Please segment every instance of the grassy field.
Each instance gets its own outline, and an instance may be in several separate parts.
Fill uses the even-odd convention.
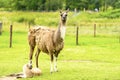
[[[19,11],[15,12],[17,11],[10,12],[6,11],[2,11],[1,13],[0,11],[0,21],[2,21],[4,23],[10,23],[8,22],[12,23],[16,22],[23,23],[23,22],[27,24],[29,21],[32,24],[42,25],[49,26],[57,26],[59,19],[59,11],[53,12],[28,12],[30,11],[26,12],[28,11],[21,12],[23,11]],[[113,23],[117,25],[119,24],[120,26],[120,13],[119,15],[120,9],[116,9],[118,10],[113,10],[105,12],[99,12],[99,13],[88,11],[85,12],[81,11],[76,13],[72,12],[69,12],[68,14],[68,18],[69,22],[68,20],[67,25],[71,26],[78,25],[78,26],[82,24],[86,25],[88,23],[95,23],[108,24],[106,23],[110,24]]]
[[[111,36],[104,34],[101,35],[103,36],[98,36],[94,38],[93,35],[89,34],[85,35],[79,35],[79,44],[80,45],[76,46],[75,41],[75,36],[73,33],[71,34],[67,31],[67,34],[65,38],[65,46],[63,50],[61,52],[58,59],[58,66],[59,72],[56,72],[52,74],[50,74],[50,57],[47,55],[43,53],[40,54],[39,59],[39,64],[40,68],[42,71],[42,75],[37,77],[30,78],[24,79],[19,79],[22,80],[120,80],[120,45],[119,41],[118,36],[112,35]],[[0,76],[8,75],[8,74],[20,72],[22,71],[22,66],[26,63],[28,62],[29,48],[27,40],[28,25],[26,24],[13,22],[13,43],[12,48],[9,48],[9,25],[12,23],[7,19],[4,17],[8,16],[9,18],[9,15],[5,14],[7,15],[1,18],[3,18],[5,22],[3,25],[3,32],[1,36],[0,34]],[[57,22],[54,22],[53,25],[45,20],[46,25],[53,26],[57,25]],[[84,32],[86,29],[87,28],[83,28],[80,30]],[[52,18],[49,12],[44,14],[50,15],[50,18]],[[35,63],[35,58],[33,58],[33,63]],[[11,13],[10,15],[12,16],[15,15]],[[59,16],[56,20],[57,21],[59,20]],[[67,30],[72,29],[73,28],[68,28]],[[54,13],[54,15],[58,14],[59,13]],[[21,14],[25,14],[23,13],[21,12]],[[40,24],[43,25],[43,24],[44,23]],[[104,31],[105,30],[101,31],[104,32]],[[44,13],[39,13],[42,14]],[[69,19],[70,21],[70,18],[68,18]],[[67,22],[70,23],[69,21]]]

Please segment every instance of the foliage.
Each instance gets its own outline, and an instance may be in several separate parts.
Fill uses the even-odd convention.
[[[116,0],[115,4],[114,5],[115,8],[120,8],[120,0]]]
[[[14,5],[10,6],[15,10],[26,10],[39,11],[43,11],[43,10],[47,11],[54,10],[52,11],[57,10],[62,8],[62,1],[60,0],[13,0],[12,3]]]
[[[120,1],[118,0],[0,0],[0,8],[4,8],[6,10],[23,10],[38,11],[53,11],[61,9],[66,9],[70,8],[68,9],[73,10],[76,8],[79,12],[79,10],[87,9],[85,10],[94,10],[96,7],[98,10],[105,11],[110,7],[114,8],[112,9],[119,8],[120,8]]]

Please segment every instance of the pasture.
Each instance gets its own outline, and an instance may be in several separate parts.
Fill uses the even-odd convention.
[[[80,34],[79,37],[79,44],[80,45],[76,46],[75,41],[75,34],[70,32],[68,32],[73,30],[73,28],[68,28],[71,26],[68,26],[67,31],[68,29],[65,39],[65,44],[64,48],[61,52],[58,58],[58,68],[59,72],[57,72],[50,74],[50,58],[48,55],[41,53],[39,57],[39,64],[40,68],[42,71],[42,75],[37,77],[30,78],[24,79],[19,79],[22,80],[119,80],[120,78],[120,45],[118,37],[118,33],[115,35],[106,35],[104,31],[105,30],[100,29],[104,32],[104,34],[96,36],[98,37],[93,37],[93,35],[89,34]],[[14,22],[13,25],[13,43],[12,48],[9,48],[9,26],[11,22],[7,22],[6,18],[4,16],[4,21],[6,21],[3,25],[4,25],[2,34],[0,37],[0,76],[8,75],[8,74],[20,72],[22,71],[22,66],[26,63],[28,62],[29,48],[27,40],[28,25],[24,24],[26,23],[22,23]],[[83,27],[82,27],[81,31],[86,31],[87,33],[87,29]],[[46,25],[53,26],[48,21]],[[35,67],[35,58],[33,58],[33,61]],[[55,21],[54,26],[56,26],[58,22],[56,22]],[[56,21],[60,20],[58,18],[57,16]],[[40,23],[41,25],[47,22],[42,22],[44,23]],[[68,25],[70,25],[69,22],[68,20]],[[55,15],[59,13],[54,13]],[[45,13],[47,14],[46,17],[49,14]],[[10,14],[11,16],[14,14]],[[72,14],[71,12],[70,16]]]

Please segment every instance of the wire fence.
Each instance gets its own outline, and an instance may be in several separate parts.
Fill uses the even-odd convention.
[[[82,25],[78,25],[72,26],[67,27],[67,34],[74,34],[72,35],[76,34],[76,29],[78,26],[79,30],[78,31],[79,35],[91,35],[95,37],[96,36],[119,36],[120,34],[120,25],[115,25],[117,24],[113,25],[115,24],[86,24],[88,25],[84,24],[86,25],[80,24]]]
[[[118,38],[120,44],[120,23],[119,25],[117,24],[112,23],[100,24],[95,24],[89,23],[91,24],[83,24],[72,26],[67,27],[67,34],[70,35],[75,35],[76,37],[76,45],[78,45],[78,40],[79,42],[78,38],[79,39],[78,37],[83,36],[89,36],[96,37],[103,36],[110,37],[114,38],[112,37]]]

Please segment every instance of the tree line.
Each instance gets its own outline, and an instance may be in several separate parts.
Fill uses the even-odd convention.
[[[94,10],[96,8],[99,10],[106,11],[104,10],[113,9],[120,8],[120,0],[0,0],[0,8],[8,10],[22,10],[37,11],[53,11],[61,9],[65,9],[69,8],[71,10],[77,9],[78,10],[84,10],[82,9],[90,10]]]

